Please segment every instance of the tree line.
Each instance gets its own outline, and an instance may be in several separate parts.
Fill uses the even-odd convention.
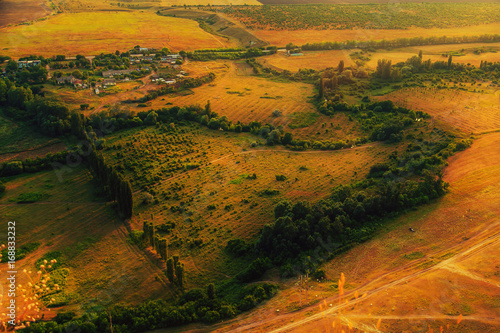
[[[412,46],[437,45],[452,44],[477,43],[480,42],[489,43],[500,42],[500,34],[482,34],[484,35],[470,36],[444,36],[438,37],[434,36],[428,37],[423,37],[401,38],[389,40],[379,40],[359,41],[351,40],[340,42],[337,41],[331,42],[307,43],[301,46],[303,50],[334,50],[353,49],[357,48],[362,49],[383,49],[398,48]]]

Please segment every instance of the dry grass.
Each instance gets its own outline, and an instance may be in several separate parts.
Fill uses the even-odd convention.
[[[34,262],[47,252],[60,250],[67,259],[65,267],[70,270],[64,290],[70,300],[67,309],[79,310],[86,306],[103,306],[120,302],[135,304],[163,295],[169,295],[170,289],[164,284],[156,280],[156,276],[164,275],[143,253],[127,241],[127,232],[123,223],[117,217],[111,207],[96,196],[94,185],[89,183],[90,175],[86,169],[78,167],[63,176],[63,183],[59,181],[54,171],[42,172],[20,176],[8,182],[6,193],[0,200],[0,217],[5,221],[16,221],[17,246],[39,241],[41,245],[37,250],[18,262],[16,267],[19,271],[23,269],[34,270]],[[28,204],[20,204],[10,203],[8,199],[16,197],[23,192],[43,192],[49,195],[43,202]],[[24,275],[19,275],[19,283],[24,283]]]
[[[453,62],[456,63],[470,64],[479,67],[481,61],[496,62],[500,61],[500,53],[494,52],[486,52],[479,54],[475,54],[469,51],[474,48],[481,48],[483,47],[494,50],[500,50],[500,43],[486,43],[482,44],[478,43],[472,44],[462,44],[427,46],[407,48],[398,49],[387,52],[379,52],[373,53],[371,59],[365,64],[373,70],[376,68],[378,60],[383,59],[391,60],[393,64],[406,61],[408,59],[418,54],[421,49],[422,51],[424,60],[431,59],[432,62],[439,61],[447,61],[447,53],[453,51],[459,52],[464,49],[464,56],[453,56]]]
[[[204,129],[196,133],[197,144],[196,151],[187,155],[180,154],[183,161],[188,157],[193,164],[202,151],[207,153],[198,169],[175,174],[172,178],[164,178],[159,185],[152,186],[160,200],[159,204],[141,205],[143,192],[134,193],[135,213],[132,223],[133,229],[142,229],[143,220],[149,220],[152,213],[157,225],[167,222],[174,222],[177,226],[168,236],[171,253],[179,254],[186,265],[189,284],[195,286],[216,279],[220,279],[235,275],[245,264],[222,251],[229,240],[235,238],[242,238],[249,241],[255,240],[264,224],[272,222],[274,205],[281,199],[315,201],[328,196],[331,189],[337,185],[360,180],[365,177],[371,165],[384,161],[386,157],[394,148],[378,145],[352,150],[331,151],[293,152],[286,151],[279,147],[250,149],[250,143],[257,139],[247,134],[228,133],[227,135]],[[157,129],[150,128],[142,132],[132,131],[126,136],[110,138],[107,145],[125,144],[126,137],[135,133],[138,146],[153,146],[152,142],[144,141],[143,133],[151,136]],[[203,247],[190,248],[187,241],[196,239],[203,239]],[[181,212],[172,212],[170,207],[179,205],[184,202],[185,211]],[[277,195],[261,195],[265,189],[278,190]],[[286,175],[287,181],[277,181],[275,175]],[[154,160],[165,161],[165,157],[155,156]],[[156,143],[156,151],[162,151],[161,144]],[[250,179],[247,177],[255,173],[258,179]],[[209,210],[208,205],[214,205],[215,209]],[[167,193],[170,198],[164,198],[163,193]],[[171,150],[179,154],[173,147],[169,146]]]
[[[327,41],[332,42],[336,41],[357,40],[376,40],[418,37],[445,36],[451,37],[456,36],[466,36],[497,33],[500,28],[500,23],[494,23],[475,26],[443,29],[435,28],[431,29],[419,28],[414,28],[406,30],[395,30],[387,29],[383,30],[367,29],[343,30],[308,30],[286,31],[264,30],[253,30],[252,32],[257,36],[273,45],[284,46],[291,42],[297,45],[302,45],[308,43],[315,43]]]
[[[210,34],[199,28],[198,23],[192,20],[160,16],[150,12],[139,12],[91,12],[56,15],[28,26],[17,26],[0,29],[0,42],[3,46],[2,54],[17,57],[32,54],[50,56],[58,54],[73,55],[81,54],[88,55],[106,53],[115,50],[125,51],[137,45],[160,48],[165,47],[175,51],[205,48],[215,48],[233,46],[224,39]]]
[[[40,0],[3,0],[0,5],[0,28],[11,24],[15,24],[38,19],[50,13],[50,9],[45,5],[46,1]]]
[[[497,237],[500,227],[498,222],[500,194],[497,184],[500,180],[500,133],[490,133],[477,138],[471,148],[450,158],[443,180],[450,182],[450,193],[436,202],[389,222],[379,236],[335,258],[325,266],[327,277],[333,279],[322,283],[310,282],[310,298],[335,305],[338,300],[335,280],[339,272],[345,272],[349,282],[346,291],[345,299],[353,302],[354,291],[369,293],[355,308],[348,306],[349,312],[342,311],[344,318],[353,323],[354,329],[369,331],[381,320],[380,329],[385,332],[431,332],[439,332],[442,325],[444,332],[496,332],[500,326],[497,319],[500,315],[498,301],[499,267],[490,261],[499,255],[499,242]],[[265,305],[247,316],[220,328],[216,332],[225,332],[237,329],[242,332],[282,329],[288,332],[325,332],[327,320],[337,315],[315,306],[292,312],[287,311],[291,304],[300,302],[295,281],[284,282],[282,291]],[[425,256],[419,259],[409,259],[408,254],[420,252]],[[416,229],[415,234],[408,231],[410,226]],[[279,316],[275,309],[281,309]]]
[[[336,68],[342,59],[347,67],[351,66],[353,62],[349,55],[354,50],[334,50],[332,51],[324,51],[304,52],[304,56],[287,56],[282,53],[277,53],[273,55],[262,57],[256,60],[265,66],[281,70],[286,70],[296,72],[300,69],[307,69],[322,70],[329,67]]]
[[[380,100],[392,100],[398,105],[417,110],[421,110],[430,114],[437,120],[466,133],[479,133],[500,130],[500,106],[499,102],[500,96],[497,91],[486,88],[486,92],[484,93],[432,88],[407,88],[379,97],[374,97]]]
[[[207,71],[212,71],[216,73],[217,77],[212,83],[193,89],[194,94],[180,96],[168,96],[164,101],[160,98],[151,103],[153,108],[159,108],[168,103],[175,105],[182,105],[199,104],[204,106],[209,99],[213,110],[221,116],[225,115],[234,122],[239,121],[246,123],[253,121],[269,122],[278,125],[285,125],[291,122],[289,116],[294,113],[308,113],[315,112],[314,105],[307,103],[308,97],[313,95],[312,85],[289,82],[277,82],[258,77],[246,75],[245,64],[237,64],[227,61],[221,62],[191,63],[184,68],[187,72],[197,75]],[[272,113],[276,108],[282,112],[283,117],[273,118]]]

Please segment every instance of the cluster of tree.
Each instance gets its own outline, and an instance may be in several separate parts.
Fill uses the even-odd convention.
[[[126,218],[131,218],[133,210],[133,205],[132,188],[130,182],[128,181],[111,166],[107,165],[101,153],[97,151],[96,147],[91,143],[88,158],[89,169],[99,181],[99,183],[103,185],[105,191],[108,193],[112,200],[115,200],[118,204],[118,208],[121,214]]]
[[[277,77],[288,80],[302,82],[306,82],[313,83],[317,81],[320,76],[320,72],[312,69],[300,69],[296,72],[292,72],[287,70],[279,71],[269,67],[265,67],[261,64],[255,61],[255,59],[247,59],[246,62],[248,64],[252,67],[254,73],[258,75],[267,76]]]
[[[53,321],[38,321],[23,329],[22,332],[29,333],[61,333],[78,330],[83,333],[95,333],[112,331],[116,333],[135,333],[144,332],[156,329],[167,328],[198,322],[213,323],[225,319],[233,318],[240,313],[251,309],[260,303],[270,298],[276,293],[277,288],[274,284],[263,283],[245,287],[234,285],[231,291],[235,292],[236,297],[232,297],[230,302],[220,296],[224,291],[219,292],[212,283],[204,289],[193,289],[183,294],[177,303],[172,305],[163,300],[149,301],[137,306],[114,306],[108,310],[102,310],[84,315],[79,318],[74,318],[74,314],[56,316]]]
[[[16,175],[24,173],[35,173],[44,170],[48,170],[52,168],[54,163],[63,163],[67,162],[68,156],[72,156],[75,151],[64,151],[56,153],[50,153],[42,157],[38,157],[35,159],[28,158],[22,161],[17,161],[5,162],[0,165],[0,177],[4,177]]]
[[[413,27],[432,28],[447,28],[497,22],[500,10],[495,4],[463,3],[458,4],[442,3],[400,3],[397,12],[392,7],[385,4],[342,5],[336,4],[303,4],[281,5],[245,6],[232,6],[225,9],[224,13],[243,21],[247,27],[258,29],[289,30],[315,29],[320,30],[335,29],[339,30],[359,28],[364,29],[408,29]],[[472,18],[469,13],[476,13]],[[216,11],[218,9],[212,8],[208,10]]]
[[[186,56],[190,59],[198,61],[206,61],[218,59],[225,59],[232,60],[253,58],[254,57],[272,54],[276,52],[275,48],[271,48],[268,52],[261,48],[251,48],[243,50],[235,51],[230,51],[223,49],[220,51],[212,51],[204,50],[191,52],[187,52]]]
[[[261,251],[260,255],[272,258],[278,263],[293,263],[295,258],[310,256],[316,258],[322,258],[339,252],[355,243],[368,239],[381,224],[385,217],[394,215],[430,201],[443,195],[446,191],[447,185],[442,179],[442,170],[446,163],[446,158],[470,146],[471,141],[456,138],[439,129],[435,128],[430,134],[407,135],[405,139],[409,142],[406,151],[392,153],[387,162],[377,164],[371,167],[368,177],[363,181],[355,184],[336,187],[329,198],[315,203],[282,201],[275,206],[275,220],[273,224],[265,226],[259,239],[256,244],[257,249]],[[408,118],[419,117],[415,111],[409,111]],[[381,113],[381,104],[372,109],[378,109],[373,113]],[[391,109],[391,102],[384,106],[385,111]],[[232,247],[239,248],[235,243]]]
[[[109,69],[116,69],[116,70],[129,68],[130,64],[130,60],[129,59],[128,54],[123,54],[119,55],[111,53],[112,54],[104,54],[100,53],[102,54],[96,56],[93,60],[93,65],[96,67],[105,67]]]
[[[45,134],[51,136],[59,136],[70,132],[70,113],[67,107],[58,102],[44,98],[38,94],[34,96],[32,91],[29,87],[17,86],[8,79],[0,79],[0,105],[9,106],[4,109],[4,114],[17,120],[21,120],[33,125],[40,131]]]
[[[450,37],[446,36],[438,37],[423,37],[401,38],[390,40],[381,40],[357,41],[331,42],[309,43],[302,45],[302,50],[332,50],[353,49],[357,48],[362,49],[386,49],[412,46],[435,45],[465,43],[491,43],[500,41],[500,34],[484,34],[486,35],[472,36]]]
[[[168,257],[168,242],[166,238],[162,237],[156,232],[156,228],[153,222],[146,222],[146,220],[143,224],[143,241],[152,247],[155,251],[166,263],[167,268],[166,271],[166,275],[171,284],[176,282],[181,290],[184,290],[185,279],[184,264],[179,261],[179,256],[175,255],[172,257]],[[153,215],[152,218],[153,221]]]
[[[137,100],[131,100],[125,101],[129,103],[135,102],[142,103],[158,98],[157,97],[165,95],[183,89],[188,89],[198,87],[205,84],[212,82],[215,78],[215,74],[211,72],[207,75],[201,77],[193,78],[187,78],[183,79],[179,85],[175,86],[165,86],[157,90],[153,90],[149,92],[144,96]]]

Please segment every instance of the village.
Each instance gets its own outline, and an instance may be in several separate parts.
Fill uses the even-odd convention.
[[[17,71],[31,72],[43,67],[46,71],[46,79],[55,85],[63,85],[70,86],[76,89],[91,89],[92,93],[98,95],[106,94],[107,90],[121,82],[127,82],[150,76],[151,83],[174,86],[189,74],[182,70],[183,57],[179,54],[171,52],[167,49],[160,50],[136,46],[127,52],[121,53],[117,51],[113,54],[103,54],[96,56],[84,56],[68,57],[61,55],[56,56],[51,59],[31,59],[35,57],[22,58],[17,61]],[[6,74],[3,68],[2,76]]]

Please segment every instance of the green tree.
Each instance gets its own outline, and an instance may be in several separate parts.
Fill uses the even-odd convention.
[[[6,68],[6,70],[12,72],[17,71],[18,67],[18,66],[17,62],[13,60],[9,60],[7,63]]]
[[[281,140],[281,142],[283,145],[287,145],[291,143],[293,139],[292,133],[288,132],[286,132]]]
[[[18,87],[13,87],[15,86],[11,87],[7,93],[7,97],[8,103],[12,106],[22,109],[25,109],[25,102],[27,102],[33,99],[33,95],[31,90],[30,88]]]
[[[338,70],[339,74],[343,72],[344,68],[344,60],[340,60],[338,67]]]
[[[207,295],[210,300],[216,299],[215,298],[215,287],[213,283],[211,283],[207,285]]]
[[[448,60],[448,68],[451,68],[452,64],[452,55],[449,55]]]
[[[120,185],[119,206],[121,211],[125,218],[129,218],[132,216],[133,208],[133,204],[132,191],[131,186],[129,182],[125,180],[122,180]]]
[[[185,281],[184,270],[184,266],[182,263],[178,262],[175,268],[177,269],[175,269],[178,285],[179,283],[179,286],[182,290],[184,287]]]
[[[206,106],[205,104],[205,113],[210,119],[212,112],[210,102],[208,99]]]
[[[173,283],[174,281],[175,276],[174,275],[174,260],[171,258],[170,257],[167,261],[166,265],[167,267],[167,277],[170,282]]]

